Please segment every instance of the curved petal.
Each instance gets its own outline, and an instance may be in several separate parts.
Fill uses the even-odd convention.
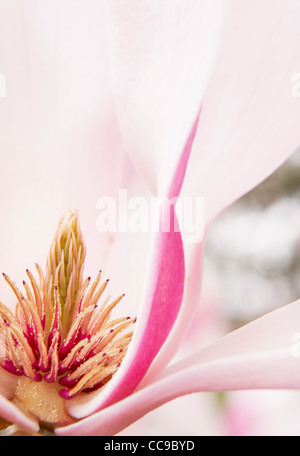
[[[9,422],[16,424],[26,429],[33,431],[39,431],[39,425],[38,421],[34,418],[24,415],[20,409],[7,399],[0,395],[0,416]]]
[[[256,0],[230,0],[226,3],[230,8],[227,20],[222,48],[210,83],[202,104],[200,117],[180,196],[184,198],[195,198],[200,196],[204,198],[205,233],[214,218],[225,208],[265,179],[291,155],[300,144],[300,101],[292,96],[292,76],[300,66],[300,29],[297,24],[300,13],[300,3],[296,0],[280,1],[267,0],[263,2]],[[200,236],[198,245],[190,245],[182,232],[184,245],[188,285],[185,291],[184,304],[177,322],[148,375],[149,381],[155,373],[170,360],[190,326],[198,304],[197,294],[201,281],[201,265],[204,240]]]
[[[182,241],[174,203],[180,191],[196,130],[198,117],[191,131],[176,167],[168,192],[167,197],[159,201],[159,213],[156,227],[158,234],[154,236],[147,263],[149,266],[145,278],[138,317],[134,335],[127,354],[118,371],[104,390],[87,397],[82,396],[67,403],[67,411],[76,418],[81,418],[122,399],[133,392],[143,379],[151,364],[167,338],[181,310],[184,287],[185,267]]]
[[[180,233],[174,229],[167,232],[160,232],[154,236],[150,259],[145,260],[149,266],[145,280],[141,305],[133,338],[125,358],[117,372],[104,390],[89,396],[89,401],[84,395],[67,402],[67,410],[73,417],[80,418],[122,399],[132,393],[144,376],[154,358],[167,337],[176,319],[182,301],[184,278],[184,266],[182,242]],[[161,218],[166,212],[169,216],[169,206],[165,204],[162,208]],[[174,208],[171,216],[175,217]]]
[[[183,301],[179,311],[178,316],[168,337],[150,367],[138,388],[142,388],[155,380],[165,366],[170,362],[177,352],[185,336],[189,330],[199,304],[202,283],[204,252],[205,243],[203,242],[197,245],[184,245],[185,271],[186,271],[184,288]]]
[[[222,34],[222,25],[227,3],[219,0],[191,0],[183,2],[179,0],[128,1],[122,2],[108,0],[107,11],[111,64],[115,103],[121,130],[126,149],[140,173],[147,181],[153,192],[165,196],[169,188],[182,151],[199,111],[204,91],[216,59]]]
[[[120,402],[89,417],[76,424],[57,430],[59,435],[112,435],[117,433],[152,410],[177,397],[199,391],[218,391],[244,389],[295,389],[300,387],[300,327],[299,323],[300,311],[300,300],[294,303],[268,314],[219,340],[207,348],[169,368],[157,382],[141,390]]]
[[[278,167],[300,146],[300,132],[299,128],[300,108],[299,99],[293,97],[292,77],[300,66],[300,31],[298,24],[300,5],[297,0],[289,0],[285,2],[280,0],[252,1],[228,0],[231,7],[226,26],[222,48],[215,70],[202,104],[202,111],[182,190],[182,195],[193,196],[200,195],[205,198],[205,214],[207,226],[218,213],[270,175]]]

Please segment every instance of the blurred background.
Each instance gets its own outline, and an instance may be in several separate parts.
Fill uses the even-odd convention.
[[[201,303],[198,314],[185,342],[181,355],[187,354],[242,326],[266,313],[296,300],[300,298],[300,149],[279,169],[263,183],[241,199],[218,217],[212,226],[207,240],[204,267],[204,273]],[[155,435],[278,436],[300,436],[300,391],[242,391],[226,393],[200,393],[180,398],[151,413],[122,433],[122,435]]]
[[[222,292],[222,305],[226,316],[234,329],[263,314],[294,300],[300,297],[300,207],[299,203],[300,191],[300,151],[298,151],[285,164],[263,183],[241,199],[218,218],[211,229],[206,247],[206,261],[218,277]]]

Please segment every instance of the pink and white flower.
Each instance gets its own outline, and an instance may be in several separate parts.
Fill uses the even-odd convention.
[[[104,389],[65,401],[67,412],[79,422],[55,429],[58,435],[109,435],[117,433],[153,409],[179,396],[198,391],[217,391],[253,388],[299,388],[300,361],[293,354],[293,336],[298,333],[299,301],[263,317],[175,364],[170,363],[195,315],[200,288],[204,242],[190,245],[181,231],[150,233],[141,236],[119,233],[112,237],[97,232],[94,224],[96,199],[102,195],[113,195],[124,186],[134,194],[172,198],[203,196],[205,203],[205,234],[214,219],[221,211],[272,173],[300,144],[300,103],[292,94],[291,78],[300,68],[299,0],[269,0],[259,1],[216,0],[114,1],[55,1],[42,5],[36,0],[23,3],[2,0],[0,4],[0,52],[1,72],[6,76],[6,98],[0,100],[2,165],[0,182],[2,219],[0,249],[2,267],[19,281],[25,262],[41,262],[57,219],[72,206],[79,209],[88,247],[96,252],[88,261],[88,267],[102,268],[121,294],[125,290],[129,303],[137,312],[137,321],[133,338],[119,369]],[[7,420],[37,431],[38,421],[23,414],[10,400],[15,393],[9,376],[1,369],[0,415]],[[3,288],[2,301],[9,302]],[[161,217],[167,208],[161,205]]]

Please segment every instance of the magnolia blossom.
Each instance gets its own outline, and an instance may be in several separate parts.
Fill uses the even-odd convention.
[[[32,398],[18,393],[19,376],[42,386],[37,397],[46,405],[54,396],[63,399],[62,409],[69,420],[51,419],[51,426],[58,435],[111,435],[119,432],[155,408],[177,397],[194,392],[265,388],[298,388],[300,370],[298,345],[300,301],[277,310],[175,363],[171,362],[191,324],[199,301],[204,243],[210,224],[221,211],[272,173],[300,144],[300,102],[293,94],[292,76],[300,71],[299,1],[179,0],[76,1],[62,0],[43,3],[33,0],[24,2],[0,0],[0,70],[6,80],[6,97],[0,99],[1,133],[1,225],[0,256],[5,276],[18,298],[17,314],[12,314],[14,301],[1,283],[1,327],[11,335],[0,337],[7,361],[0,373],[0,415],[5,420],[36,433],[49,416],[38,417]],[[62,260],[49,265],[44,279],[48,287],[43,287],[27,272],[33,290],[24,285],[28,303],[24,307],[21,293],[9,277],[20,283],[27,265],[43,262],[57,222],[63,213],[73,207],[78,208],[89,252],[86,267],[96,272],[100,267],[110,280],[112,296],[126,295],[119,305],[121,326],[129,315],[137,317],[133,334],[116,343],[114,355],[126,345],[105,381],[100,377],[70,394],[74,385],[67,379],[68,393],[49,392],[49,385],[54,385],[63,373],[54,351],[55,325],[64,329],[64,341],[71,341],[76,312],[60,314]],[[96,227],[96,202],[100,196],[116,196],[120,188],[125,188],[133,195],[162,197],[162,201],[178,197],[203,197],[205,205],[204,239],[197,243],[190,243],[184,231],[177,226],[176,212],[172,208],[170,216],[178,229],[145,233],[98,233]],[[22,334],[16,334],[13,317],[25,331],[26,313],[30,307],[29,322],[35,312],[29,301],[37,303],[41,324],[48,319],[48,341],[34,340],[42,355],[37,373],[35,360],[25,369],[26,357],[12,351],[21,344]],[[74,282],[72,308],[84,285],[81,279],[82,248],[74,251],[69,273],[81,278]],[[56,339],[56,348],[62,348],[66,360],[74,347]],[[36,289],[49,290],[48,308]],[[159,215],[162,220],[170,206],[161,203]],[[93,366],[86,364],[81,375],[90,375]],[[91,320],[100,319],[98,310]],[[52,306],[50,316],[43,313]]]

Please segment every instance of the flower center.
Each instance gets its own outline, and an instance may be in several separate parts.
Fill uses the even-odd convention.
[[[23,282],[24,292],[22,293],[6,274],[2,274],[17,298],[17,306],[14,314],[0,302],[0,366],[20,378],[16,392],[17,399],[21,400],[26,408],[36,414],[34,407],[25,405],[39,402],[33,399],[39,397],[43,408],[49,408],[47,400],[40,398],[46,395],[50,398],[58,392],[61,398],[70,399],[82,392],[90,392],[102,387],[110,380],[122,362],[133,334],[130,327],[135,323],[135,319],[128,317],[110,320],[110,313],[120,301],[124,295],[111,302],[105,301],[100,303],[102,295],[108,284],[108,280],[100,284],[101,270],[92,284],[90,277],[83,281],[83,265],[85,257],[85,249],[76,214],[71,214],[60,222],[47,262],[46,274],[37,266],[39,281],[27,270],[29,283]],[[46,382],[54,387],[46,387]]]

